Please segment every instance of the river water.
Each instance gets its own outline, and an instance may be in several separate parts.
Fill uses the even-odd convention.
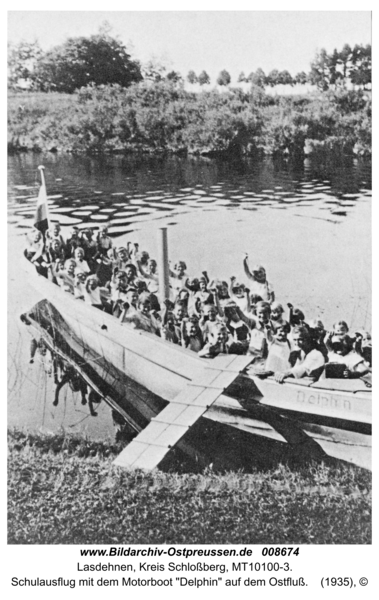
[[[161,227],[168,227],[169,256],[171,261],[185,260],[189,275],[197,276],[205,269],[211,277],[227,279],[232,275],[245,282],[242,266],[243,255],[247,251],[251,265],[263,264],[279,301],[300,307],[308,320],[320,316],[328,329],[338,319],[347,320],[352,330],[371,328],[371,163],[358,161],[321,166],[308,160],[296,165],[266,161],[171,158],[77,157],[66,155],[20,154],[9,158],[8,198],[9,246],[8,330],[9,348],[9,424],[31,428],[80,430],[97,437],[111,436],[112,428],[108,408],[100,405],[98,418],[91,418],[76,396],[64,389],[58,408],[52,407],[52,384],[44,363],[28,364],[29,334],[18,318],[21,312],[30,308],[36,300],[31,290],[25,290],[18,276],[17,256],[21,251],[25,234],[32,226],[38,187],[37,165],[44,164],[52,220],[58,220],[67,231],[72,226],[97,228],[106,222],[115,244],[136,241],[153,256],[157,257],[157,234]]]

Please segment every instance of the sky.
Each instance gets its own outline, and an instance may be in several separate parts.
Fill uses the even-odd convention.
[[[324,47],[327,51],[342,48],[345,43],[353,44],[371,44],[371,14],[369,10],[353,11],[346,10],[348,3],[339,3],[344,10],[301,11],[297,10],[277,11],[215,10],[171,11],[73,11],[17,10],[8,12],[8,41],[13,42],[38,40],[44,50],[63,42],[69,36],[88,36],[96,33],[103,22],[108,21],[112,28],[111,33],[132,48],[132,56],[144,63],[154,56],[166,63],[169,68],[178,70],[184,77],[191,68],[197,73],[204,69],[214,79],[222,69],[227,69],[235,82],[241,70],[248,74],[260,67],[267,73],[273,69],[287,69],[293,75],[300,71],[309,71],[309,66],[317,51]],[[219,4],[213,5],[233,7],[233,3]]]

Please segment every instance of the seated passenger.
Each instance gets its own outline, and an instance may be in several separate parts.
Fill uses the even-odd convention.
[[[216,279],[209,284],[210,293],[211,291],[213,298],[213,303],[216,305],[218,313],[221,314],[223,306],[230,300],[228,284],[224,281]]]
[[[174,267],[174,271],[170,270],[170,286],[173,292],[173,296],[175,297],[178,291],[185,285],[185,281],[187,277],[186,272],[187,267],[184,261],[178,261]]]
[[[310,377],[316,380],[319,378],[325,364],[325,360],[320,351],[314,349],[308,328],[303,326],[296,326],[292,332],[292,339],[294,350],[291,354],[290,361],[293,366],[289,369],[285,371],[279,371],[275,373],[275,380],[280,383],[289,378],[297,378]]]
[[[198,353],[198,356],[205,358],[213,358],[221,354],[227,354],[232,353],[231,348],[228,343],[229,339],[228,331],[225,325],[219,322],[216,329],[211,338]]]
[[[126,300],[120,304],[122,309],[119,318],[120,322],[124,322],[124,317],[131,316],[137,312],[138,302],[139,297],[137,289],[133,287],[129,287],[126,291]]]
[[[344,321],[339,321],[334,323],[331,331],[326,332],[324,339],[324,343],[327,350],[328,354],[333,352],[332,342],[332,338],[334,338],[333,342],[337,342],[339,338],[341,339],[348,335],[349,329],[347,323]]]
[[[305,318],[304,314],[302,310],[298,308],[294,308],[292,304],[288,303],[287,305],[289,310],[288,319],[289,325],[290,323],[291,328],[301,326],[308,328],[308,326],[306,322],[305,324]]]
[[[248,353],[254,357],[254,364],[260,364],[263,366],[268,354],[268,346],[273,340],[273,326],[270,317],[271,311],[269,302],[262,301],[257,303],[256,308],[256,316],[255,327],[253,324],[255,319],[251,319],[251,332]]]
[[[341,337],[341,338],[348,334],[349,330],[349,328],[346,322],[342,320],[333,324],[333,335]]]
[[[74,282],[74,295],[76,299],[79,299],[84,301],[84,293],[85,285],[87,274],[79,269],[75,271]]]
[[[328,360],[328,351],[324,342],[326,332],[323,324],[320,319],[315,319],[310,321],[308,325],[310,335],[315,349],[319,350],[323,355],[326,361]]]
[[[159,289],[159,279],[157,271],[157,262],[153,259],[148,259],[147,264],[144,266],[141,261],[137,261],[137,267],[139,272],[146,283],[148,290],[153,293],[158,293]]]
[[[100,286],[100,281],[96,275],[91,275],[87,277],[84,285],[83,294],[84,301],[89,304],[99,309],[103,309],[105,305],[109,298],[109,292],[107,288]]]
[[[128,251],[130,256],[130,260],[138,269],[138,263],[140,263],[144,269],[145,267],[146,269],[149,258],[150,258],[148,252],[143,250],[141,252],[139,248],[139,243],[135,243],[133,248],[131,242],[128,242]]]
[[[202,335],[197,318],[193,316],[183,321],[182,326],[182,336],[181,343],[184,348],[187,348],[195,352],[199,352],[204,346]]]
[[[80,236],[80,231],[78,227],[74,226],[72,229],[72,231],[71,235],[68,239],[65,246],[66,257],[69,258],[69,257],[73,257],[75,252],[76,248],[81,247],[83,247],[83,241],[81,237]]]
[[[90,274],[90,269],[88,264],[86,260],[85,259],[85,252],[83,248],[79,247],[74,251],[74,259],[76,263],[76,267],[77,269],[82,271],[87,274]]]
[[[112,279],[112,283],[108,284],[108,288],[110,293],[110,311],[114,316],[119,317],[122,311],[122,304],[127,301],[127,294],[126,294],[128,286],[125,271],[120,270],[115,273]]]
[[[162,323],[161,332],[161,337],[167,341],[176,344],[180,344],[181,336],[180,327],[175,325],[175,320],[173,312],[167,312],[164,326]]]
[[[362,331],[355,334],[355,350],[364,358],[365,362],[369,364],[370,368],[372,364],[372,337],[370,333],[366,331]]]
[[[214,304],[205,304],[202,308],[202,315],[200,319],[199,323],[202,333],[204,342],[209,342],[214,335],[218,329],[219,324],[222,322],[218,316],[217,309]]]
[[[272,321],[276,323],[285,322],[283,317],[284,311],[283,305],[276,301],[275,301],[271,303],[271,321]]]
[[[128,263],[124,268],[124,272],[126,277],[128,287],[137,287],[139,279],[138,280],[137,272],[137,268],[132,263]]]
[[[100,228],[96,237],[97,251],[97,255],[100,257],[106,257],[107,253],[112,247],[113,243],[111,238],[108,235],[108,226],[104,225],[100,227]]]
[[[170,331],[175,330],[175,338],[177,338],[180,345],[181,341],[181,334],[182,322],[186,314],[184,307],[180,304],[174,305],[168,298],[164,302],[165,307],[163,313],[162,323],[162,327],[163,337],[169,341],[173,341]],[[170,324],[167,329],[168,333],[167,337],[165,329],[171,319],[173,321],[173,325]]]
[[[256,315],[256,307],[258,303],[263,301],[262,297],[256,294],[249,294],[251,311],[252,316]]]
[[[201,306],[205,304],[210,304],[214,302],[213,297],[211,293],[208,289],[209,280],[207,272],[203,270],[203,275],[199,279],[199,288],[196,292],[194,296],[195,300],[195,304],[196,310],[199,315],[201,314]]]
[[[251,311],[250,298],[250,290],[242,283],[238,283],[235,277],[231,277],[230,280],[229,293],[231,300],[233,300],[245,315],[250,315]]]
[[[49,263],[48,270],[48,277],[53,283],[58,285],[62,288],[64,284],[63,280],[57,277],[58,273],[64,271],[65,269],[65,262],[66,262],[64,258],[59,258],[53,262]]]
[[[58,239],[53,239],[49,244],[48,248],[46,252],[46,255],[48,263],[54,263],[56,260],[61,259],[65,259],[65,249],[59,241]]]
[[[62,247],[65,247],[66,243],[61,233],[61,227],[59,223],[54,223],[50,229],[46,232],[46,241],[50,243],[55,239],[58,240]]]
[[[84,257],[89,266],[91,272],[95,271],[96,265],[96,259],[98,252],[98,248],[96,240],[92,238],[94,234],[93,229],[90,228],[83,230],[82,234],[83,242],[83,247],[85,255]]]
[[[241,319],[242,309],[232,300],[224,307],[224,311],[227,329],[231,336],[231,340],[233,340],[233,354],[245,354],[249,347],[249,343],[251,335],[250,329],[244,320]]]
[[[180,290],[179,293],[181,296],[181,298],[184,293],[186,295],[187,307],[187,311],[190,316],[194,315],[200,319],[200,313],[198,309],[199,304],[197,295],[200,290],[200,284],[198,278],[187,278],[185,282],[185,287]]]
[[[112,263],[113,271],[120,270],[125,270],[126,266],[131,264],[130,261],[130,255],[128,249],[124,246],[119,246],[113,254],[114,258],[112,259]],[[108,256],[112,256],[111,251],[108,251]]]
[[[68,259],[65,263],[65,267],[63,271],[59,270],[60,271],[55,271],[55,275],[57,279],[61,282],[60,284],[63,290],[69,293],[74,294],[75,288],[75,277],[76,261],[73,259]]]
[[[23,253],[27,259],[34,264],[38,273],[46,277],[48,273],[48,260],[45,251],[45,246],[42,234],[39,230],[33,230],[31,239],[28,234],[27,237],[28,245]]]
[[[277,322],[273,321],[273,337],[272,341],[269,345],[268,354],[265,365],[266,370],[275,372],[279,371],[281,372],[290,369],[291,365],[290,361],[291,349],[290,343],[288,339],[288,335],[290,331],[290,327],[288,322],[284,321]]]
[[[348,378],[357,378],[369,372],[370,368],[369,364],[365,362],[364,358],[354,350],[351,338],[346,334],[343,336],[337,335],[333,335],[330,341],[331,350],[328,354],[329,362],[329,366],[330,366],[336,363],[346,366],[343,372],[343,377]]]
[[[249,278],[250,282],[250,293],[260,295],[264,301],[271,302],[275,301],[275,295],[271,285],[267,280],[266,276],[266,272],[263,266],[256,266],[250,271],[248,260],[248,254],[245,255],[243,262],[243,266],[245,274]]]
[[[185,308],[186,314],[190,314],[188,312],[188,306],[189,302],[190,294],[189,290],[185,287],[181,288],[182,289],[177,290],[174,300],[175,305],[180,304]]]
[[[137,311],[133,314],[129,316],[125,316],[122,321],[131,325],[135,328],[151,333],[155,333],[155,334],[160,336],[160,324],[154,317],[150,312],[151,308],[150,299],[149,301],[148,295],[142,294],[139,298],[137,306]]]

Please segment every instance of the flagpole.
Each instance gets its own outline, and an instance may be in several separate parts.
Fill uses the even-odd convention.
[[[40,172],[41,180],[41,185],[39,194],[37,202],[37,208],[35,218],[35,222],[34,226],[45,236],[46,231],[50,228],[50,224],[46,186],[44,174],[44,167],[45,166],[41,165],[37,167]]]

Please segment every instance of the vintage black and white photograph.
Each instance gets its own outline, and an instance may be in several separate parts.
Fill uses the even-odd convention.
[[[8,545],[136,544],[261,545],[371,545],[371,408],[372,404],[371,267],[371,12],[356,10],[269,11],[241,10],[129,11],[8,11]]]

